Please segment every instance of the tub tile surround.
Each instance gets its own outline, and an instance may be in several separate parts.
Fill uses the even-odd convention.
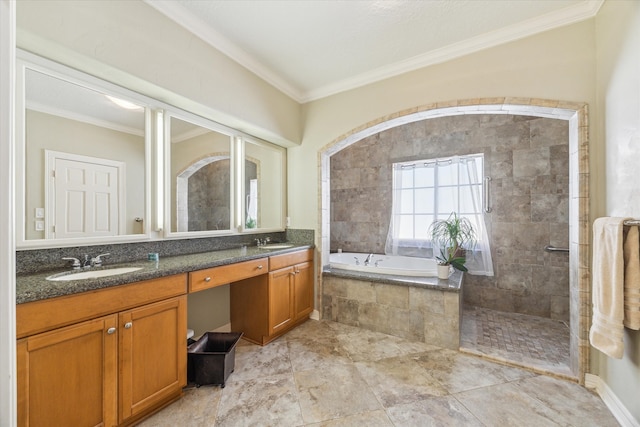
[[[383,116],[350,130],[336,138],[318,151],[318,229],[320,233],[316,242],[324,264],[328,258],[331,244],[330,189],[331,176],[330,157],[354,143],[395,127],[429,118],[483,114],[502,115],[506,114],[525,115],[563,120],[569,124],[569,178],[570,184],[569,221],[570,333],[571,371],[582,385],[589,366],[590,347],[587,336],[590,323],[591,309],[588,303],[574,304],[575,301],[590,301],[590,240],[591,236],[589,206],[589,108],[585,103],[534,98],[495,97],[491,98],[475,98],[421,105]],[[322,288],[322,276],[318,285]]]
[[[462,287],[462,273],[456,272],[447,281],[434,278],[423,278],[420,283],[411,283],[412,278],[408,277],[402,282],[381,276],[373,278],[355,274],[327,270],[323,276],[322,310],[324,319],[383,333],[406,339],[457,350],[460,345],[462,306],[460,291]]]

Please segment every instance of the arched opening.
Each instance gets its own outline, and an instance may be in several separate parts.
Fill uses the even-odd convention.
[[[544,100],[500,99],[492,99],[485,102],[478,100],[462,101],[424,107],[398,113],[390,117],[381,118],[364,129],[360,128],[326,146],[320,153],[320,190],[322,194],[320,210],[321,247],[322,265],[328,264],[328,256],[331,246],[330,192],[331,184],[330,168],[331,156],[363,139],[400,126],[433,118],[439,118],[457,115],[503,115],[541,117],[565,121],[568,127],[569,195],[568,199],[569,223],[569,314],[569,361],[570,376],[577,379],[582,383],[588,367],[589,353],[589,345],[586,339],[588,327],[590,293],[588,279],[589,265],[579,260],[588,259],[589,248],[588,193],[588,150],[587,107],[583,104]],[[322,280],[320,282],[318,307],[322,307]]]
[[[177,204],[176,208],[177,232],[225,229],[230,228],[230,213],[229,209],[231,196],[229,182],[220,182],[220,179],[229,179],[228,171],[230,158],[229,154],[214,154],[204,157],[191,164],[176,176],[176,194]]]

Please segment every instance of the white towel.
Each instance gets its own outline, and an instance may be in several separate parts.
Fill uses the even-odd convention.
[[[621,359],[623,354],[624,284],[623,233],[623,223],[626,218],[612,218],[607,217],[596,219],[593,226],[593,265],[592,290],[593,312],[592,324],[589,336],[591,345],[611,357]]]
[[[640,243],[638,226],[630,226],[627,233],[624,244],[624,263],[625,267],[624,286],[624,326],[631,329],[640,330]]]

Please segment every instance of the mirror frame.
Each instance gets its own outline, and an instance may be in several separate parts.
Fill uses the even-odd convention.
[[[151,180],[153,140],[152,116],[153,100],[136,93],[28,52],[17,50],[16,73],[16,94],[15,129],[16,141],[15,164],[16,188],[16,249],[64,247],[82,245],[133,242],[150,240],[151,220]],[[135,103],[145,108],[145,125],[144,146],[145,152],[144,213],[145,217],[142,233],[112,236],[47,239],[26,239],[27,218],[26,205],[26,90],[26,70],[31,70],[98,92],[115,96],[121,99]]]

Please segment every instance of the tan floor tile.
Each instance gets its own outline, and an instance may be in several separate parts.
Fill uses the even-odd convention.
[[[233,383],[228,383],[223,390],[219,405],[215,426],[219,427],[226,426],[298,426],[303,424],[294,381],[290,375],[284,374],[271,377],[264,377],[247,381],[237,381]]]
[[[235,372],[230,375],[225,388],[210,386],[186,390],[183,398],[141,423],[143,427],[183,426],[187,427],[256,426],[300,427],[373,426],[478,426],[481,422],[488,426],[566,425],[571,426],[617,426],[616,422],[600,398],[575,383],[534,374],[530,371],[498,364],[483,358],[327,321],[309,321],[277,340],[263,347],[241,341],[236,348]]]
[[[466,355],[455,351],[443,350],[425,353],[418,358],[418,362],[451,393],[474,389],[534,376],[531,372],[518,368],[497,364],[474,356]]]
[[[351,365],[340,365],[336,364],[320,370],[298,372],[294,374],[295,380],[298,387],[299,403],[305,423],[315,423],[369,411],[381,410],[382,407],[355,367]]]
[[[485,426],[551,427],[556,427],[560,424],[555,422],[559,414],[545,405],[541,402],[518,389],[514,384],[508,383],[466,391],[455,395],[456,399],[461,403],[481,421]]]
[[[405,403],[409,403],[435,396],[442,396],[448,394],[446,389],[425,369],[417,362],[415,357],[409,356],[395,357],[377,361],[356,363],[356,366],[364,379],[385,408]]]
[[[384,410],[378,410],[354,415],[346,417],[319,423],[309,424],[309,427],[366,427],[381,427],[394,426],[389,419]]]
[[[480,427],[484,426],[465,407],[452,396],[447,396],[443,397],[436,397],[411,403],[394,406],[387,409],[389,417],[395,426],[451,426]]]

